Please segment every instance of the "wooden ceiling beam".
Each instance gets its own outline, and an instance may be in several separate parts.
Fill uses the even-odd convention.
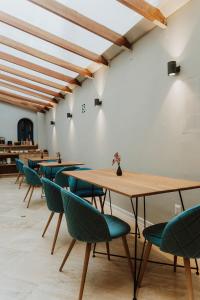
[[[0,72],[0,79],[16,84],[20,86],[26,87],[31,89],[34,90],[38,91],[42,93],[50,95],[54,97],[56,97],[65,98],[63,97],[65,96],[60,93],[55,92],[51,90],[34,84],[18,79],[11,76],[5,75],[7,74],[1,74]]]
[[[0,89],[0,94],[3,95],[1,94],[12,97],[17,99],[26,101],[27,103],[36,104],[36,105],[44,107],[45,106],[51,108],[54,106],[50,103],[46,103],[30,98],[20,95],[10,92]]]
[[[119,46],[123,46],[129,49],[131,48],[131,45],[126,38],[117,33],[113,31],[107,27],[94,21],[87,17],[68,7],[56,1],[52,0],[28,0],[28,1],[37,5],[57,15],[62,18],[91,32]]]
[[[33,70],[37,72],[48,76],[54,78],[71,83],[72,84],[80,85],[80,83],[75,79],[69,76],[64,75],[60,73],[44,67],[39,65],[20,58],[7,53],[0,51],[0,59],[4,60],[9,62],[23,67],[28,69]]]
[[[77,66],[71,63],[61,59],[54,56],[41,51],[9,38],[2,35],[0,35],[0,43],[10,47],[17,50],[33,56],[43,60],[61,67],[66,69],[77,73],[85,77],[93,78],[92,74],[88,69]]]
[[[1,71],[9,73],[20,77],[25,78],[34,82],[36,82],[47,86],[52,87],[59,90],[63,90],[67,92],[71,93],[72,91],[69,87],[61,85],[49,80],[33,75],[30,74],[13,68],[6,66],[0,64],[0,69]],[[0,59],[1,57],[1,51],[0,53]]]
[[[23,88],[0,80],[0,87],[5,87],[9,89],[13,90],[29,95],[33,96],[42,100],[43,100],[47,101],[51,103],[55,103],[55,100],[52,98],[48,96],[29,90]]]
[[[41,39],[53,44],[66,50],[86,58],[95,62],[103,64],[108,65],[107,61],[104,57],[94,53],[86,49],[79,46],[59,37],[56,35],[46,31],[42,29],[27,22],[20,20],[20,19],[1,11],[0,14],[0,21],[8,25],[16,28]]]
[[[42,110],[46,109],[44,110],[48,110],[50,109],[45,106],[43,106],[27,102],[27,101],[15,98],[11,96],[0,93],[0,97],[1,99],[5,99],[13,102],[14,103],[18,103],[24,105],[28,107],[32,107],[38,110],[38,111]]]
[[[124,5],[133,10],[144,17],[145,18],[151,21],[155,24],[162,28],[166,28],[167,24],[167,20],[160,10],[149,3],[143,0],[116,0],[119,2]]]
[[[13,100],[7,100],[9,99],[0,96],[0,102],[2,103],[6,103],[11,105],[14,106],[29,110],[30,111],[36,112],[40,112],[42,111],[31,106],[28,106],[24,104],[12,101]]]

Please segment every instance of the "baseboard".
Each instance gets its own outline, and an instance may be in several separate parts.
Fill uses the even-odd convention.
[[[133,217],[134,219],[133,213],[130,212],[114,204],[112,204],[112,207],[113,213],[117,215],[117,213],[119,213],[123,215],[125,220],[127,220],[127,222],[131,224],[132,222],[133,224]],[[144,219],[142,217],[138,217],[138,225],[140,226],[141,230],[144,229]],[[146,221],[146,225],[147,227],[153,225],[153,223],[147,220]],[[109,207],[110,205],[108,201],[106,201],[106,205]]]

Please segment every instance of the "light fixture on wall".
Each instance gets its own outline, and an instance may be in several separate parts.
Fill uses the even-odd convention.
[[[95,98],[94,101],[94,105],[97,106],[101,106],[102,104],[102,100],[101,102],[99,98]]]
[[[67,113],[67,118],[70,119],[72,118],[72,114],[71,113]]]
[[[173,76],[177,75],[180,71],[180,66],[177,66],[176,61],[171,61],[169,62],[168,63],[168,76]]]
[[[55,121],[50,121],[50,125],[55,125]]]

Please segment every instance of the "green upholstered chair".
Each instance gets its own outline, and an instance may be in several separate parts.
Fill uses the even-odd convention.
[[[59,170],[63,168],[63,166],[59,167],[48,167],[40,166],[39,173],[40,174],[45,177],[51,180],[53,180],[54,179],[56,174]],[[49,160],[44,162],[56,162],[57,160],[57,159],[55,160]]]
[[[72,238],[72,241],[66,254],[61,265],[59,270],[62,271],[65,263],[76,241],[76,240],[81,241],[86,243],[85,257],[82,276],[80,289],[79,294],[79,300],[81,300],[83,295],[83,291],[85,282],[89,259],[91,250],[91,246],[93,243],[104,242],[108,242],[114,239],[118,238],[122,238],[125,251],[128,258],[129,266],[131,270],[131,274],[133,274],[132,262],[131,262],[129,250],[126,238],[126,236],[130,231],[130,226],[119,218],[109,215],[103,214],[90,204],[86,201],[78,196],[64,189],[62,189],[61,193],[63,201],[64,210],[67,223],[68,231]]]
[[[42,236],[43,238],[53,217],[55,213],[59,213],[57,225],[51,250],[51,254],[53,255],[57,239],[60,227],[61,224],[64,211],[61,194],[61,187],[55,183],[46,178],[42,178],[41,181],[42,181],[45,194],[46,198],[47,206],[48,208],[51,212],[50,216],[43,232]]]
[[[26,194],[24,200],[25,201],[28,196],[29,192],[30,192],[29,198],[27,206],[28,209],[32,196],[33,192],[36,187],[42,187],[42,183],[40,178],[36,171],[32,169],[27,166],[24,166],[23,169],[26,180],[26,182],[29,186]]]
[[[28,159],[28,167],[37,171],[38,171],[39,167],[38,166],[38,162],[39,162],[42,160],[34,161],[30,159]]]
[[[175,256],[179,256],[183,258],[186,274],[187,283],[188,291],[188,299],[193,300],[192,278],[191,274],[190,261],[191,258],[200,258],[200,204],[187,210],[172,219],[167,223],[163,223],[150,226],[143,231],[143,235],[148,242],[144,256],[144,260],[143,264],[139,278],[139,285],[141,285],[142,280],[150,253],[152,245],[159,247],[161,251],[171,254]]]
[[[71,176],[70,175],[68,181],[69,183],[70,191],[75,194],[79,196],[84,199],[91,198],[91,202],[93,206],[93,203],[97,209],[97,206],[96,197],[100,198],[99,199],[100,206],[102,214],[104,211],[104,201],[103,196],[105,196],[103,189],[84,181]],[[106,248],[107,252],[108,260],[110,260],[110,253],[109,242],[106,242]],[[78,171],[91,170],[90,168],[81,168],[79,167]],[[96,246],[95,244],[95,248],[96,250]]]
[[[102,197],[105,195],[103,189],[84,181],[71,176],[69,176],[69,183],[70,191],[75,194],[81,197],[82,198],[92,198],[92,205],[94,201],[94,203],[96,208],[97,208],[96,197],[98,197],[100,204],[102,213],[104,210],[104,205]],[[79,168],[78,171],[91,170],[90,168]]]
[[[16,166],[18,173],[15,183],[18,183],[19,181],[19,188],[20,190],[24,177],[24,169],[23,171],[24,162],[21,160],[17,158],[15,159],[16,165]]]
[[[66,171],[72,171],[80,169],[81,168],[77,167],[71,166],[73,167],[64,167],[58,171],[57,172],[55,176],[55,183],[64,188],[70,187],[69,186],[68,176],[65,175],[61,172]]]

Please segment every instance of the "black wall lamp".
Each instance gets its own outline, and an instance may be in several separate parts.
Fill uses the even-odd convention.
[[[174,76],[178,74],[179,72],[180,74],[180,66],[178,66],[176,65],[176,61],[171,61],[169,62],[168,63],[168,76]]]
[[[72,114],[71,113],[67,113],[67,118],[70,119],[72,118]]]
[[[97,106],[101,106],[102,104],[102,100],[101,102],[99,98],[95,98],[97,99],[94,99],[94,105]]]
[[[50,125],[55,125],[55,121],[50,121]]]

